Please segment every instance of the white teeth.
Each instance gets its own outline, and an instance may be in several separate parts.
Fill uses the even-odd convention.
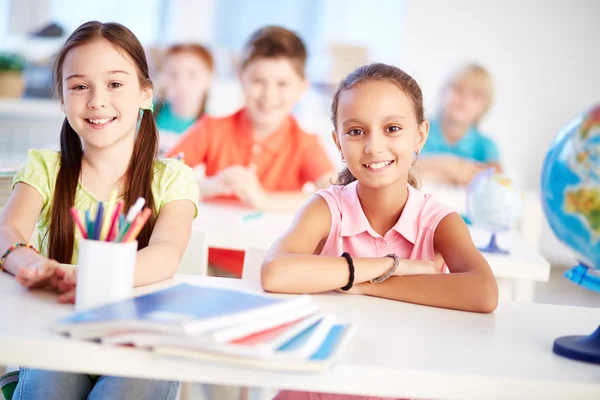
[[[386,161],[384,162],[380,162],[368,164],[365,164],[368,168],[373,169],[381,169],[391,164],[391,161]]]
[[[101,119],[88,119],[89,122],[93,124],[104,124],[110,122],[114,120],[114,118],[105,118]]]

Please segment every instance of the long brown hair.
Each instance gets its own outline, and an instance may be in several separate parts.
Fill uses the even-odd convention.
[[[49,233],[49,257],[61,263],[70,263],[73,255],[74,239],[74,223],[70,214],[70,208],[74,205],[75,197],[82,166],[83,146],[81,139],[71,126],[67,118],[64,119],[60,137],[60,165],[53,196]],[[139,250],[147,246],[156,221],[156,212],[151,187],[158,147],[158,133],[154,118],[150,111],[144,111],[136,138],[128,168],[124,176],[124,193],[125,211],[131,207],[138,197],[145,197],[147,206],[154,211],[137,238]],[[62,100],[63,88],[63,63],[68,52],[74,48],[102,39],[116,46],[127,54],[137,67],[139,83],[142,88],[152,88],[152,83],[149,77],[148,67],[143,47],[133,33],[127,28],[117,23],[101,23],[94,20],[83,24],[72,33],[59,52],[54,65],[54,79],[58,95]]]
[[[425,121],[422,91],[416,81],[409,75],[399,68],[381,63],[373,63],[359,67],[348,75],[339,85],[334,95],[331,110],[331,119],[335,129],[337,132],[337,113],[340,94],[357,85],[368,82],[379,81],[387,81],[396,85],[410,98],[413,104],[416,117],[419,125]],[[346,185],[357,180],[347,167],[339,174],[337,184],[342,185]],[[420,188],[420,183],[415,170],[411,166],[408,176],[408,183],[415,188]]]
[[[210,72],[214,72],[214,60],[210,51],[205,47],[199,44],[193,43],[187,44],[176,44],[169,47],[166,51],[163,58],[163,63],[169,56],[186,53],[194,55],[204,62]],[[208,92],[206,92],[203,99],[197,114],[196,119],[200,119],[205,114],[208,101]],[[157,116],[162,109],[165,103],[164,101],[159,101],[153,115]]]

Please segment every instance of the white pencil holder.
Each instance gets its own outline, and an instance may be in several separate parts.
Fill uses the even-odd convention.
[[[81,311],[126,299],[133,296],[133,290],[137,248],[137,241],[126,243],[109,242],[83,239],[79,243],[79,248],[75,306],[76,311]]]

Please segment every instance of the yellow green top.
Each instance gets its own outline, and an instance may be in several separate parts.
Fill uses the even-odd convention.
[[[54,190],[60,162],[60,156],[57,151],[49,150],[37,150],[33,149],[28,152],[28,158],[13,178],[12,188],[19,182],[25,183],[37,190],[43,198],[43,207],[37,222],[37,244],[41,255],[48,256],[48,235]],[[177,200],[188,200],[194,203],[197,216],[199,193],[199,189],[194,174],[190,167],[174,159],[155,160],[154,167],[154,177],[151,184],[151,188],[156,208],[155,212],[160,214],[160,209],[167,203]],[[98,200],[79,182],[75,196],[75,207],[79,210],[97,209]],[[72,264],[77,264],[79,231],[75,229],[76,238],[72,260]]]

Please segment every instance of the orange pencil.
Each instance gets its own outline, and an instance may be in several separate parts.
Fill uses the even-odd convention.
[[[141,214],[137,216],[133,224],[128,231],[126,235],[121,242],[128,243],[135,240],[141,230],[149,218],[152,212],[150,208],[145,208]]]

